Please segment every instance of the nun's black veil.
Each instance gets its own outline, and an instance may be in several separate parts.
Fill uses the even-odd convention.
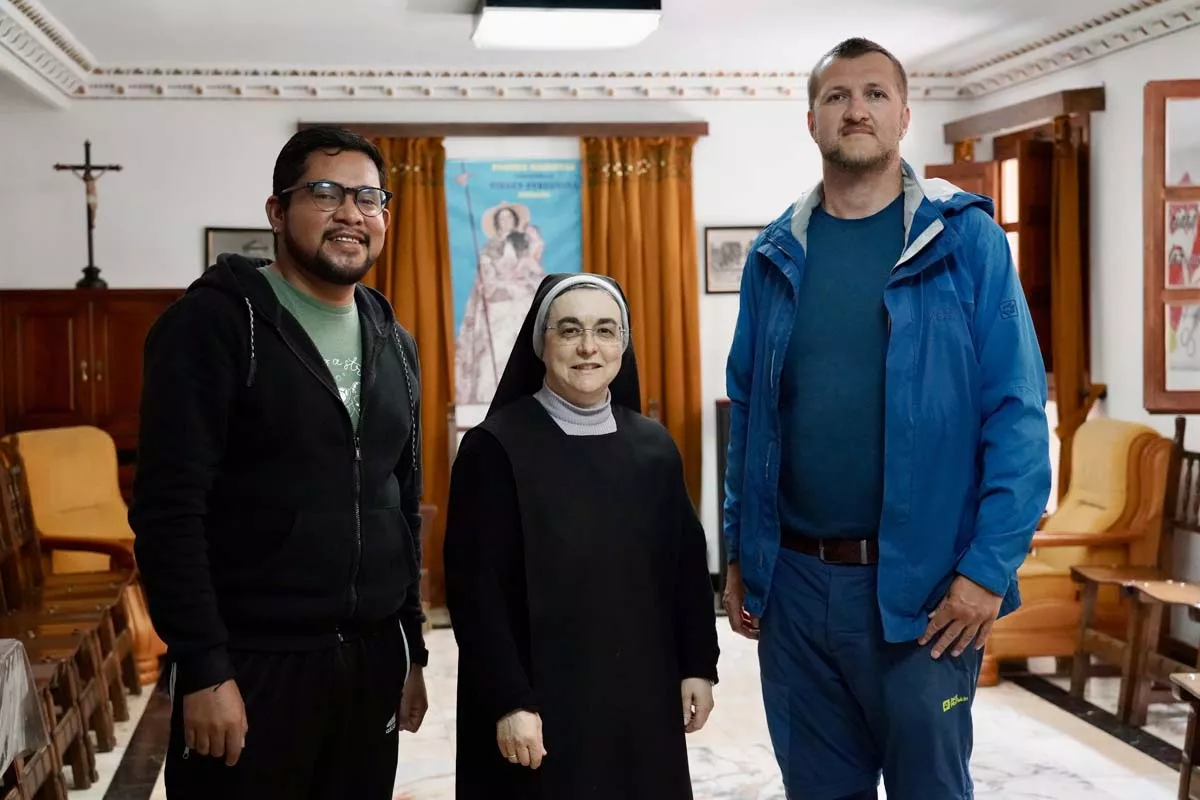
[[[487,413],[488,418],[507,405],[540,390],[544,382],[545,366],[533,349],[533,332],[539,308],[547,294],[556,284],[575,275],[575,273],[557,273],[547,275],[540,284],[517,338]],[[609,387],[612,404],[626,407],[641,414],[640,390],[635,353],[631,341],[624,354],[620,370]],[[623,291],[616,281],[606,276],[593,275],[615,287],[621,297],[625,298]]]

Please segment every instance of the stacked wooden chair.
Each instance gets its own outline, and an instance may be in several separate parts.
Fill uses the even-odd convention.
[[[23,431],[14,437],[23,468],[33,520],[40,537],[56,539],[84,539],[118,546],[131,555],[135,536],[128,522],[128,509],[122,490],[116,443],[109,433],[95,426],[75,426]],[[156,683],[159,677],[159,663],[167,648],[154,631],[140,584],[132,583],[126,591],[127,620],[142,686]],[[87,551],[58,549],[49,553],[50,573],[65,576],[69,573],[104,572],[113,568],[112,559],[94,548]]]
[[[115,747],[114,723],[130,718],[125,694],[141,692],[129,628],[128,590],[136,578],[136,568],[128,549],[101,541],[40,535],[34,526],[22,461],[12,436],[0,440],[0,637],[20,640],[28,655],[46,716],[49,744],[34,754],[16,760],[1,779],[0,798],[67,797],[62,768],[70,765],[75,788],[87,788],[97,779],[94,750],[109,751]],[[62,550],[83,551],[110,556],[110,570],[56,576],[46,568],[50,553]]]
[[[1183,417],[1176,418],[1156,549],[1137,561],[1121,566],[1086,565],[1072,568],[1072,576],[1082,586],[1083,604],[1071,682],[1071,694],[1082,697],[1096,660],[1121,668],[1117,715],[1123,722],[1139,727],[1145,724],[1149,702],[1171,699],[1171,674],[1193,672],[1197,666],[1183,663],[1174,657],[1170,641],[1168,612],[1173,608],[1188,608],[1195,619],[1200,601],[1200,585],[1181,580],[1173,558],[1181,537],[1200,533],[1200,452],[1187,450],[1184,445],[1186,422]],[[1097,628],[1094,610],[1099,592],[1110,587],[1116,588],[1128,602],[1128,616],[1124,637]]]

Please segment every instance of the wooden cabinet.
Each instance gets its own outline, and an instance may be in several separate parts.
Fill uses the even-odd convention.
[[[106,430],[115,441],[122,468],[122,483],[127,486],[137,445],[138,419],[142,381],[142,346],[150,327],[171,302],[181,296],[184,290],[16,290],[0,291],[0,372],[3,433],[34,429],[90,424]]]

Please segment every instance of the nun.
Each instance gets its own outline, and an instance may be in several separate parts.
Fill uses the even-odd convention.
[[[718,651],[713,595],[707,565],[705,536],[687,493],[680,453],[665,428],[640,414],[640,393],[626,298],[615,280],[587,273],[549,275],[541,282],[484,421],[465,434],[452,469],[444,557],[447,603],[459,651],[456,792],[457,799],[690,800],[692,793],[685,737],[703,726],[712,708]]]

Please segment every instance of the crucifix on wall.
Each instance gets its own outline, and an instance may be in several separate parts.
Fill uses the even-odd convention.
[[[85,141],[85,158],[83,164],[56,164],[53,168],[57,171],[70,171],[84,181],[86,192],[88,264],[83,270],[84,277],[77,282],[76,288],[107,288],[107,283],[99,277],[100,269],[94,265],[93,233],[98,202],[96,187],[96,180],[105,173],[111,171],[119,171],[123,168],[119,165],[96,165],[91,162],[91,148],[90,141]]]

